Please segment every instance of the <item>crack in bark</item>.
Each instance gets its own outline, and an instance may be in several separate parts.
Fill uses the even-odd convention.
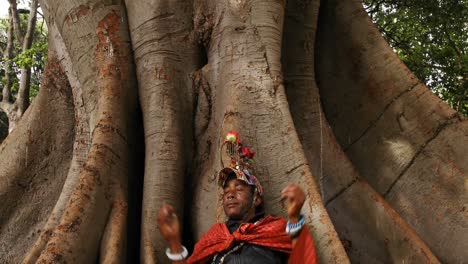
[[[173,17],[176,14],[173,12],[167,12],[156,15],[156,16],[149,19],[143,22],[131,31],[137,32],[137,31],[148,23],[155,20],[160,19],[165,19]]]
[[[126,142],[127,140],[127,139],[120,131],[115,125],[106,124],[98,123],[95,127],[93,134],[99,129],[100,130],[104,133],[112,133],[112,132],[118,135],[122,140]]]
[[[416,84],[405,90],[391,100],[383,109],[377,118],[370,122],[370,123],[366,129],[354,140],[346,147],[343,148],[344,152],[347,152],[350,148],[367,134],[377,123],[383,116],[390,107],[400,98],[404,95],[411,91],[421,83],[417,82]]]
[[[283,84],[283,78],[279,75],[274,75],[271,69],[270,63],[268,57],[267,50],[265,45],[262,45],[263,49],[264,49],[263,56],[265,60],[267,67],[265,70],[265,73],[269,75],[269,76],[273,82],[273,90],[269,92],[271,96],[275,96],[279,87]],[[261,42],[261,38],[258,34],[258,32],[255,27],[255,31]]]
[[[122,157],[112,148],[113,147],[106,145],[108,144],[98,143],[94,143],[93,146],[95,146],[99,152],[100,147],[101,148],[103,148],[107,150],[111,153],[116,157],[119,159]]]
[[[241,113],[236,111],[226,111],[224,115],[223,121],[224,120],[225,120],[233,116],[236,117],[241,117]]]
[[[203,68],[208,66],[207,64],[200,69],[191,74],[192,81],[192,85],[194,92],[193,109],[194,109],[192,118],[193,122],[192,126],[194,130],[194,135],[198,136],[203,134],[209,126],[212,118],[212,107],[213,109],[212,94],[211,87],[208,81],[205,77],[203,72]],[[204,118],[207,124],[203,124],[198,130],[196,122],[197,117],[199,113],[204,114]],[[207,104],[204,108],[202,104],[201,104],[200,100],[204,100],[200,97],[203,92]]]
[[[411,160],[398,176],[390,185],[388,189],[383,193],[382,198],[386,198],[391,191],[395,185],[403,176],[409,169],[414,163],[417,158],[424,150],[428,144],[429,144],[439,136],[441,132],[445,130],[445,128],[446,128],[454,124],[458,124],[460,120],[457,112],[451,116],[447,121],[437,127],[435,132],[433,136],[427,140],[424,144],[422,144],[418,151],[415,154]]]
[[[302,163],[298,165],[293,167],[293,168],[287,171],[286,170],[286,174],[288,174],[288,175],[292,173],[292,172],[305,165],[307,165],[307,163]]]
[[[170,38],[176,35],[176,36],[185,32],[190,33],[190,29],[188,29],[184,28],[184,29],[177,30],[172,32],[168,32],[159,36],[156,36],[152,38],[150,38],[146,40],[135,44],[134,51],[135,52],[139,51],[138,50],[146,45],[154,45],[155,42],[159,42],[166,38]]]
[[[354,178],[349,184],[339,191],[329,199],[325,202],[325,207],[326,207],[334,200],[340,196],[348,189],[358,181],[358,178]]]

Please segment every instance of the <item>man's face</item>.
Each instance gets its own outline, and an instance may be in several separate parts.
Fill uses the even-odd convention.
[[[253,200],[253,193],[251,187],[244,182],[240,180],[236,179],[231,179],[226,182],[223,189],[224,190],[223,199],[223,204],[224,212],[228,218],[236,220],[240,220],[248,214],[255,210],[252,206]]]

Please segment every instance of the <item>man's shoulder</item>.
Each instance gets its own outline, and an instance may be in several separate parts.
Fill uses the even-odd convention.
[[[207,236],[208,235],[217,234],[221,234],[225,232],[226,229],[227,231],[226,222],[218,222],[214,224],[202,235],[202,238]]]
[[[272,222],[282,222],[286,223],[287,222],[285,218],[281,216],[269,215],[265,215],[265,217],[259,221]]]

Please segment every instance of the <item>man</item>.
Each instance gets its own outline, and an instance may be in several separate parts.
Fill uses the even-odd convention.
[[[304,224],[304,217],[299,214],[305,200],[305,194],[297,185],[291,184],[282,190],[281,198],[288,201],[287,210],[288,224],[284,218],[265,215],[263,208],[263,189],[256,177],[252,175],[251,160],[255,153],[251,153],[248,148],[243,148],[236,132],[229,132],[224,145],[231,160],[230,167],[225,168],[219,173],[218,184],[223,188],[222,203],[224,211],[228,219],[225,223],[217,223],[205,234],[195,246],[192,256],[185,261],[188,253],[185,247],[180,243],[180,224],[171,206],[166,204],[161,207],[158,217],[158,224],[161,235],[169,242],[169,247],[166,251],[167,256],[175,263],[259,263],[272,264],[287,263],[289,257],[289,263],[316,263],[316,258],[312,240],[306,227],[302,228]],[[300,239],[300,246],[295,247]]]

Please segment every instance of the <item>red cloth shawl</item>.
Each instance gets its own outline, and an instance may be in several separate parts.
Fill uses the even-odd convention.
[[[313,240],[308,230],[304,227],[293,250],[292,249],[291,239],[285,231],[286,222],[284,218],[280,217],[267,216],[256,223],[244,223],[235,231],[231,235],[225,223],[217,223],[206,233],[202,237],[199,242],[195,245],[194,252],[186,262],[190,264],[203,264],[212,259],[215,254],[223,251],[232,247],[235,242],[243,242],[266,247],[272,250],[291,254],[288,263],[302,263],[313,264],[317,263]]]

